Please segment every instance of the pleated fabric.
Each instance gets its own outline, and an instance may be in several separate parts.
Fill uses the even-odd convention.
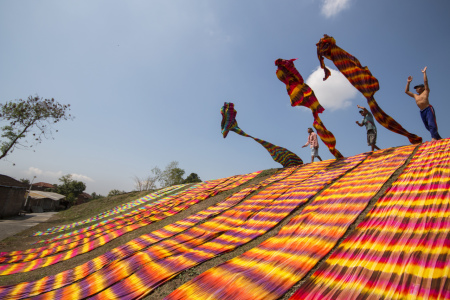
[[[249,217],[249,209],[255,205],[252,204],[244,213],[244,222],[240,224],[233,224],[232,228],[223,232],[218,236],[207,242],[176,255],[172,255],[164,259],[154,260],[145,265],[145,267],[135,271],[132,275],[106,289],[100,293],[92,297],[92,299],[138,299],[148,294],[155,288],[181,272],[198,264],[234,249],[262,235],[275,226],[295,209],[305,203],[327,184],[358,164],[364,159],[365,155],[361,155],[348,160],[338,160],[331,164],[327,161],[314,164],[308,164],[288,178],[293,182],[289,185],[276,190],[278,183],[271,186],[274,190],[269,193],[262,200],[267,203],[265,207]],[[311,174],[312,170],[319,171],[322,166],[322,171]],[[227,216],[226,220],[231,219]]]
[[[250,136],[238,127],[236,119],[237,112],[234,108],[234,104],[225,102],[223,107],[221,108],[222,120],[221,125],[223,137],[225,138],[230,130],[235,132],[240,135],[251,138],[263,146],[269,153],[275,162],[279,163],[285,167],[290,167],[303,164],[303,161],[297,155],[290,151],[285,148],[272,144],[264,140]]]
[[[278,67],[276,73],[279,80],[286,84],[286,88],[291,101],[291,106],[303,106],[311,109],[314,119],[313,126],[317,131],[317,133],[323,142],[336,159],[343,158],[342,154],[335,148],[336,140],[333,134],[327,130],[325,126],[317,114],[324,112],[324,108],[320,104],[311,88],[307,85],[293,63],[296,59],[285,60],[283,59],[277,59],[274,64]]]
[[[389,190],[377,203],[364,220],[348,238],[341,243],[337,250],[300,288],[290,299],[343,299],[347,300],[358,299],[450,299],[450,139],[422,144],[413,159]]]
[[[154,200],[167,194],[175,191],[185,186],[185,184],[180,185],[176,185],[164,188],[143,197],[115,207],[88,219],[64,225],[49,228],[44,231],[39,231],[31,235],[34,236],[50,235],[52,234],[72,229],[78,226],[81,226],[89,223],[98,221],[103,219],[108,218],[114,215],[121,214],[128,210],[140,205]]]
[[[54,244],[36,249],[32,249],[33,253],[21,254],[13,256],[7,255],[3,262],[8,264],[0,265],[0,275],[9,275],[17,273],[27,272],[52,265],[59,262],[70,259],[104,245],[114,239],[126,233],[173,215],[191,206],[220,192],[236,187],[254,177],[261,171],[241,176],[235,176],[228,178],[207,182],[199,186],[195,189],[183,192],[178,196],[176,195],[167,197],[160,205],[153,206],[148,210],[130,217],[121,225],[111,222],[109,227],[97,228],[96,231],[86,233],[92,233],[91,239],[86,239],[84,236],[76,242],[72,242],[72,239],[61,241],[58,245]],[[104,230],[107,234],[101,234],[97,235],[93,233]]]
[[[154,244],[163,240],[174,236],[193,227],[198,224],[229,209],[237,204],[250,194],[268,185],[278,181],[284,179],[298,169],[298,167],[287,168],[258,183],[245,188],[234,194],[228,197],[223,201],[204,210],[190,216],[184,219],[168,225],[160,229],[141,236],[98,257],[88,262],[69,270],[31,282],[27,282],[4,287],[0,287],[0,299],[21,299],[42,294],[72,284],[101,269],[108,267],[109,269],[102,270],[108,278],[108,270],[115,270],[119,261],[129,257],[138,252],[145,249]],[[90,290],[101,291],[101,281],[92,280],[88,281],[98,287],[98,290],[94,286]],[[50,293],[41,296],[46,299],[54,299],[56,293]],[[70,297],[69,293],[66,297]],[[60,294],[64,292],[59,291]]]
[[[409,146],[396,149],[386,149],[375,153],[348,174],[334,183],[322,193],[296,217],[283,227],[277,235],[267,240],[260,245],[221,265],[205,272],[176,290],[166,298],[166,300],[185,299],[218,299],[263,300],[277,299],[285,293],[297,282],[325,255],[330,251],[346,231],[348,227],[364,209],[368,203],[397,168],[401,166],[412,152],[415,146]],[[365,181],[360,180],[367,177]]]
[[[186,229],[176,236],[170,237],[179,226],[168,226],[152,235],[149,239],[155,241],[160,238],[160,241],[141,251],[137,251],[125,259],[113,261],[96,272],[91,272],[82,279],[58,290],[54,290],[44,294],[40,292],[35,299],[50,299],[72,297],[71,299],[80,299],[85,298],[101,291],[109,286],[122,282],[143,268],[149,268],[152,263],[157,264],[183,253],[187,253],[196,247],[225,233],[230,232],[258,212],[272,203],[275,198],[291,187],[297,182],[304,180],[328,165],[330,161],[319,164],[307,165],[306,169],[300,168],[297,172],[297,167],[287,169],[286,171],[295,170],[293,175],[274,184],[236,206],[227,210],[222,214],[197,226],[186,228],[186,222],[180,223],[182,229]],[[34,293],[33,288],[40,288],[48,281],[41,281],[32,285],[16,287],[13,291],[7,288],[1,295],[10,295],[14,297],[16,293],[27,294],[22,292],[24,288]],[[164,268],[160,267],[157,272],[161,276],[165,276]],[[107,299],[112,296],[102,294],[102,298]],[[47,285],[46,290],[50,289],[52,285]],[[163,280],[167,280],[171,277],[163,277]],[[60,275],[57,279],[64,280]],[[52,283],[57,278],[51,278]],[[269,179],[268,184],[274,180]],[[65,275],[74,275],[70,273]]]
[[[331,72],[325,67],[324,58],[325,57],[331,60],[343,75],[349,80],[352,85],[362,93],[367,100],[371,111],[376,120],[384,127],[393,132],[406,136],[412,144],[422,143],[422,138],[405,130],[405,129],[390,116],[385,113],[378,105],[373,96],[379,89],[379,84],[377,79],[373,76],[368,68],[361,65],[358,59],[344,50],[337,46],[334,38],[325,34],[323,38],[316,44],[317,48],[317,53],[320,63],[321,68],[325,71],[324,81],[331,75]]]

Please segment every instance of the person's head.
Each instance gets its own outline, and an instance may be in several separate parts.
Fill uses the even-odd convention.
[[[359,109],[359,113],[364,117],[366,115],[366,111],[361,109],[360,111]]]
[[[311,133],[315,131],[311,128],[308,128],[308,133]]]
[[[414,88],[419,95],[425,90],[424,84],[421,84],[414,86]]]

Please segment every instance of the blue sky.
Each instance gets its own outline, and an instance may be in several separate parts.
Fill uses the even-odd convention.
[[[320,118],[337,139],[336,147],[345,157],[368,151],[364,129],[354,123],[361,118],[355,105],[367,106],[365,98],[335,71],[327,81],[323,82],[315,45],[324,34],[333,36],[339,46],[359,59],[380,82],[380,89],[374,96],[380,107],[409,131],[430,140],[413,99],[404,94],[407,76],[413,75],[413,85],[422,82],[421,69],[426,66],[430,85],[430,102],[435,107],[440,136],[449,137],[450,119],[445,117],[450,108],[447,94],[450,40],[448,35],[450,2],[446,0],[399,0],[359,1],[355,0],[251,1],[167,1],[105,1],[0,1],[0,102],[37,95],[71,105],[75,120],[59,123],[53,140],[46,140],[32,151],[17,150],[0,162],[0,173],[19,179],[36,177],[35,181],[57,183],[59,177],[68,173],[87,184],[87,192],[106,194],[113,189],[129,191],[134,189],[133,176],[146,177],[154,166],[162,168],[175,159],[187,175],[194,171],[203,181],[264,169],[280,167],[262,146],[254,141],[231,132],[225,140],[220,133],[220,109],[225,101],[235,103],[238,125],[247,133],[288,149],[300,156],[306,162],[310,162],[310,149],[300,147],[307,141],[307,129],[314,122],[311,112],[303,108],[292,108],[284,85],[276,78],[274,60],[297,58],[296,67],[315,92],[325,111]],[[409,144],[407,138],[393,133],[378,125],[378,147],[384,148]],[[334,158],[320,141],[320,154],[324,160]],[[331,69],[337,69],[327,58],[324,63]]]

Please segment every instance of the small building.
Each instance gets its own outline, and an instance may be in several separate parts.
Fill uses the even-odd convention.
[[[0,175],[0,218],[2,218],[17,215],[19,214],[25,201],[25,195],[29,185],[16,180],[11,177],[4,175]]]
[[[43,182],[40,182],[32,184],[32,190],[36,190],[45,191],[54,190],[55,188],[55,186],[51,184]]]
[[[57,193],[32,190],[29,193],[28,199],[25,208],[26,211],[36,212],[49,211],[56,211],[59,207],[61,201],[64,200],[65,196]]]

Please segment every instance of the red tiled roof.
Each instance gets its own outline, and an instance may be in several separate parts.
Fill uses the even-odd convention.
[[[31,185],[35,186],[49,188],[56,188],[51,184],[43,182],[37,182],[39,183],[35,183]]]

